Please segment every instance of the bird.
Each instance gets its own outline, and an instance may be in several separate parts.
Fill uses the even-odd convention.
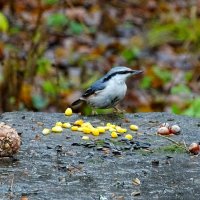
[[[111,69],[111,70],[101,78],[92,84],[82,95],[78,100],[74,101],[71,105],[73,107],[80,105],[83,102],[85,102],[90,106],[95,109],[97,108],[104,109],[113,108],[118,112],[122,112],[116,107],[119,102],[125,97],[127,89],[126,80],[131,76],[142,73],[144,71],[140,70],[134,70],[124,66],[117,66],[112,68]]]

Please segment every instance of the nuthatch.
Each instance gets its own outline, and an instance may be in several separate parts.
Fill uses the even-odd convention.
[[[85,102],[94,108],[100,108],[104,109],[109,108],[114,108],[118,111],[119,111],[115,106],[124,98],[127,90],[127,86],[125,82],[126,81],[128,77],[138,74],[142,72],[141,70],[133,70],[129,68],[123,66],[119,66],[111,69],[108,73],[91,85],[91,87],[87,89],[84,93],[79,99],[72,103],[72,106],[75,106],[81,103],[81,102]]]

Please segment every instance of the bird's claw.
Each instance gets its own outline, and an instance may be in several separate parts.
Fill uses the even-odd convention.
[[[126,113],[125,112],[125,110],[120,110],[119,108],[115,107],[113,108],[115,109],[114,112],[120,114]]]
[[[92,110],[92,115],[97,115],[98,114],[96,110]]]

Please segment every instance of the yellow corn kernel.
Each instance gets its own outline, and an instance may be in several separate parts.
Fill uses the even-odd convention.
[[[65,115],[67,116],[71,116],[73,113],[71,108],[67,108],[65,111]]]
[[[56,122],[56,125],[54,126],[61,126],[62,128],[62,122]]]
[[[62,126],[64,128],[70,128],[71,126],[71,124],[69,123],[63,123]]]
[[[77,126],[72,126],[71,129],[73,131],[77,131],[79,127]]]
[[[78,130],[76,130],[82,132],[83,130],[83,128],[82,127],[78,127]]]
[[[123,127],[119,126],[117,126],[115,127],[116,131],[117,129],[121,129]]]
[[[127,132],[127,129],[126,128],[122,128],[122,132],[125,133]]]
[[[110,126],[109,131],[112,132],[116,131],[116,129],[111,127]]]
[[[52,132],[57,133],[61,133],[63,130],[61,126],[55,126],[53,127],[52,128]]]
[[[91,126],[91,123],[87,122],[85,122],[80,126],[88,127],[86,126]]]
[[[133,136],[130,134],[126,134],[125,137],[126,139],[131,140],[133,139]]]
[[[89,126],[88,127],[88,128],[93,129],[95,128],[91,125]]]
[[[111,135],[112,138],[117,138],[118,136],[119,135],[115,132],[112,132]]]
[[[81,126],[84,122],[81,118],[80,120],[76,120],[74,123],[74,125],[77,125]]]
[[[91,129],[94,128],[91,124],[92,123],[87,122],[85,123],[84,123],[80,126],[82,127],[86,127]]]
[[[117,126],[113,124],[110,125],[111,128],[115,128]]]
[[[44,128],[42,132],[44,136],[45,135],[46,135],[50,133],[51,132],[50,129],[46,128]]]
[[[94,127],[91,131],[94,136],[99,136],[99,130],[95,128]]]
[[[113,124],[110,123],[107,123],[106,126],[109,127]]]
[[[123,133],[127,132],[127,129],[119,127],[117,127],[116,130],[118,133]]]
[[[97,127],[97,128],[99,132],[100,133],[104,133],[105,132],[105,128],[103,127],[99,127],[101,126]]]
[[[136,125],[132,124],[131,126],[130,124],[130,129],[134,131],[136,131],[140,128]]]
[[[104,126],[104,127],[105,130],[109,130],[111,128],[108,126]]]
[[[87,136],[82,136],[82,140],[88,140],[91,139]]]
[[[91,129],[87,127],[82,127],[82,129],[83,133],[87,134],[91,133]]]
[[[116,126],[116,125],[109,123],[107,123],[106,126],[110,128],[115,128]]]

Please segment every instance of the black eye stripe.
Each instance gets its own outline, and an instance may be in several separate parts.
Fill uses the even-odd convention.
[[[127,70],[125,71],[114,72],[103,79],[103,82],[105,82],[109,80],[113,77],[118,74],[128,74],[133,72],[129,70]]]

